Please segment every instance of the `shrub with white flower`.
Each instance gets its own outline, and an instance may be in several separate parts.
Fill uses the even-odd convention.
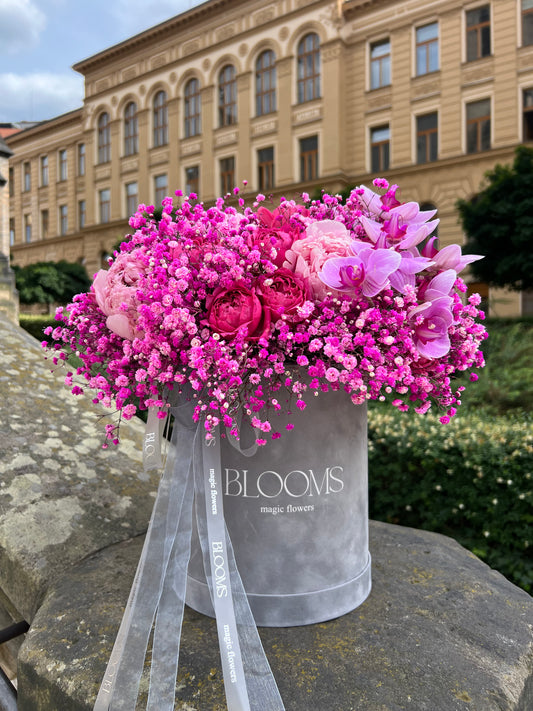
[[[249,208],[239,197],[239,207],[228,206],[222,198],[209,208],[187,196],[176,210],[170,197],[164,200],[161,220],[153,219],[152,210],[143,204],[129,222],[133,230],[110,261],[110,269],[97,272],[90,292],[76,296],[71,304],[57,311],[58,326],[48,332],[55,340],[54,362],[65,361],[70,350],[82,360],[77,372],[95,392],[94,400],[118,410],[123,418],[131,418],[139,408],[158,407],[164,417],[167,392],[191,385],[195,395],[194,419],[203,422],[208,438],[220,423],[237,435],[237,411],[243,408],[259,431],[258,445],[281,436],[271,415],[279,410],[304,409],[307,397],[332,389],[345,391],[355,404],[388,398],[399,410],[425,413],[433,404],[442,410],[443,424],[456,413],[462,388],[453,384],[456,372],[484,366],[480,345],[486,335],[478,294],[465,298],[466,285],[457,273],[479,256],[463,256],[457,244],[439,250],[431,234],[438,223],[433,212],[420,211],[417,202],[399,203],[395,187],[377,179],[382,195],[365,187],[354,189],[344,205],[339,197],[326,194],[314,201],[303,195],[303,204],[284,199],[272,210],[265,208],[263,195]],[[117,442],[116,425],[107,425],[108,438]],[[74,395],[83,391],[75,384]]]

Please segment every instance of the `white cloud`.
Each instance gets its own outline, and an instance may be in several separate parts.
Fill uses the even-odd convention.
[[[199,4],[204,0],[115,0],[110,10],[118,22],[123,32],[129,34],[135,34],[143,31],[163,21],[186,11]]]
[[[19,121],[39,121],[49,119],[79,107],[83,104],[83,78],[74,74],[35,73],[23,75],[19,75],[12,73],[0,74],[0,122]]]
[[[46,25],[46,17],[36,5],[30,0],[0,0],[0,46],[3,51],[12,54],[26,49],[30,46],[38,45],[40,35]]]

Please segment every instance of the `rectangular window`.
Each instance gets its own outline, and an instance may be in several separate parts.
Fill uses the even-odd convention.
[[[390,131],[389,124],[371,129],[371,171],[374,173],[388,169],[390,164]]]
[[[220,175],[221,195],[224,195],[228,193],[232,193],[233,189],[235,186],[235,161],[234,157],[220,159]]]
[[[533,141],[533,89],[526,89],[523,93],[523,136],[522,140],[525,142]]]
[[[10,246],[11,246],[15,244],[15,219],[10,217],[9,222],[9,230]]]
[[[417,117],[416,121],[417,139],[417,163],[419,164],[431,162],[437,160],[438,154],[438,114],[436,112]]]
[[[485,5],[466,12],[466,37],[467,59],[468,62],[476,60],[490,55],[491,51],[490,30],[490,5]]]
[[[138,182],[132,182],[125,185],[125,189],[126,193],[126,214],[128,217],[134,215],[137,209],[138,205]]]
[[[46,239],[49,235],[49,210],[44,208],[41,212],[41,239]]]
[[[13,197],[14,195],[14,171],[13,167],[9,167],[8,177],[9,187],[9,197]]]
[[[63,235],[67,234],[68,230],[68,210],[67,205],[59,205],[59,220],[60,234]]]
[[[274,148],[272,147],[261,149],[257,153],[258,159],[258,189],[263,192],[271,190],[274,188]]]
[[[86,224],[86,201],[81,199],[78,203],[78,227],[80,230],[84,228]]]
[[[31,190],[31,167],[30,162],[25,162],[23,166],[23,189],[26,193]]]
[[[67,181],[67,151],[68,150],[64,149],[59,151],[58,160],[59,158],[58,171],[58,176],[59,181]]]
[[[156,207],[161,206],[163,199],[167,196],[168,190],[168,183],[167,174],[159,175],[154,177],[154,187],[155,203]]]
[[[491,110],[490,99],[486,99],[467,104],[466,108],[467,120],[467,153],[474,153],[490,149],[491,115]]]
[[[299,144],[300,149],[299,153],[300,157],[300,181],[305,182],[317,179],[319,174],[318,169],[318,136],[311,136],[311,137],[300,139]]]
[[[104,189],[99,191],[99,217],[100,223],[106,223],[110,221],[110,189]]]
[[[435,71],[439,69],[438,23],[435,22],[416,29],[416,72],[417,76],[426,74]]]
[[[371,44],[370,49],[370,89],[376,89],[385,86],[390,85],[391,81],[391,53],[390,40],[388,39]]]
[[[533,44],[533,0],[521,0],[522,16],[522,46],[525,46]]]
[[[185,169],[185,191],[187,195],[194,193],[198,198],[199,192],[199,166],[191,166],[186,168]]]
[[[41,186],[43,187],[48,186],[49,182],[49,171],[48,156],[41,156],[40,160],[41,176]]]
[[[82,144],[78,144],[77,155],[77,170],[78,176],[85,176],[85,160],[86,154],[85,143],[80,143]]]
[[[25,214],[24,217],[24,221],[25,241],[26,243],[30,243],[32,239],[32,225],[31,214]]]

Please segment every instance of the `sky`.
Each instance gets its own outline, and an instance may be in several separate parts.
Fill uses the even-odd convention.
[[[200,0],[0,0],[0,122],[37,121],[46,120],[83,106],[83,77],[72,69],[72,65],[165,20],[200,4]]]

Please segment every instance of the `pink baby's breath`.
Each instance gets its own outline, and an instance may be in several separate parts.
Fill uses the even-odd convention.
[[[486,336],[478,294],[465,298],[466,285],[456,272],[475,256],[462,257],[458,247],[441,255],[427,239],[438,223],[414,203],[401,204],[396,197],[397,186],[378,178],[373,185],[386,193],[380,195],[363,186],[354,190],[343,205],[339,196],[323,194],[319,201],[302,194],[302,204],[285,198],[272,211],[263,206],[266,196],[258,194],[253,208],[246,207],[236,187],[237,207],[221,198],[207,208],[191,193],[175,209],[170,198],[164,199],[162,219],[154,219],[152,206],[141,205],[130,223],[133,230],[110,260],[110,270],[98,272],[92,289],[56,311],[57,326],[47,328],[55,365],[62,365],[72,350],[82,361],[76,372],[94,391],[93,400],[118,411],[126,420],[147,407],[157,407],[163,419],[169,387],[177,391],[188,381],[194,393],[194,421],[202,420],[207,439],[212,437],[219,422],[237,433],[235,414],[240,408],[251,415],[254,426],[274,440],[282,436],[270,422],[272,412],[304,409],[307,396],[342,388],[356,405],[368,400],[389,400],[398,410],[425,413],[434,405],[445,411],[440,421],[445,425],[456,412],[462,387],[454,384],[454,374],[484,366],[480,345]],[[117,423],[106,425],[106,442],[118,442]],[[83,393],[70,372],[64,378],[74,394]]]

